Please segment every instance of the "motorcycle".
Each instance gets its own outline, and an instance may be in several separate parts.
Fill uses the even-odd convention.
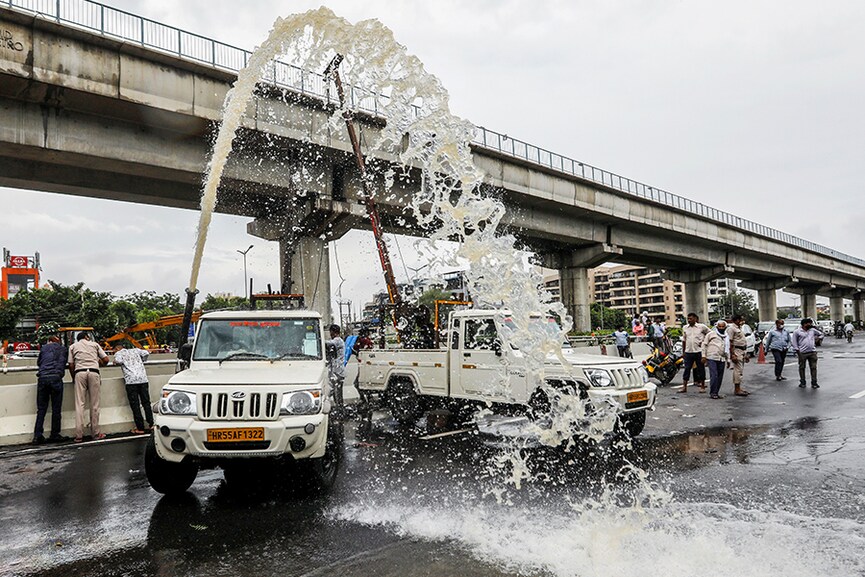
[[[683,356],[674,352],[669,352],[662,350],[658,347],[654,347],[650,356],[642,362],[648,373],[650,378],[654,378],[662,385],[668,385],[673,379],[683,364]]]
[[[849,330],[844,332],[846,333],[846,338],[848,343],[852,343],[853,333],[853,331]]]

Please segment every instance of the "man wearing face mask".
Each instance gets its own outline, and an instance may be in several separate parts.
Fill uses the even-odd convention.
[[[706,334],[702,342],[701,352],[703,365],[708,367],[710,375],[710,399],[719,399],[724,398],[719,393],[724,374],[725,366],[729,356],[726,335],[727,324],[724,320],[719,320],[715,327]]]

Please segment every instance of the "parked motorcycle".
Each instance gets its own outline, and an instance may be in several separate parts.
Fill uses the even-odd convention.
[[[673,379],[683,364],[683,356],[674,352],[670,352],[664,351],[657,347],[653,347],[651,356],[642,361],[650,377],[655,379],[662,385],[668,385]]]
[[[849,330],[844,332],[846,332],[846,338],[848,343],[852,343],[853,333],[854,332]]]

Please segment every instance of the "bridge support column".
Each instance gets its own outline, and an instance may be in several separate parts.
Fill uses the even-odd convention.
[[[830,295],[830,318],[833,322],[838,321],[844,321],[844,296],[839,294],[834,290]]]
[[[332,320],[330,282],[329,249],[327,242],[317,237],[301,237],[289,246],[284,246],[280,242],[281,284],[291,284],[292,292],[303,293],[306,308],[321,313],[325,325],[331,324]],[[290,268],[290,276],[287,280],[284,275],[286,271],[286,260]]]
[[[592,330],[590,309],[591,297],[589,289],[588,275],[589,269],[597,266],[622,254],[622,250],[614,245],[600,243],[579,248],[569,251],[561,251],[539,254],[540,264],[546,267],[559,270],[561,299],[572,319],[574,331],[587,332]]]
[[[667,270],[662,275],[665,279],[684,284],[684,309],[685,315],[692,313],[696,314],[701,322],[707,323],[709,319],[709,312],[707,285],[709,281],[728,276],[734,272],[734,268],[727,265],[719,265],[714,267],[698,269],[682,270]]]
[[[704,323],[708,323],[709,313],[707,283],[698,281],[696,282],[684,282],[685,316],[692,313],[696,314],[700,322]]]
[[[865,294],[861,293],[857,293],[853,298],[853,311],[854,321],[861,322],[865,321],[865,298]]]
[[[771,321],[777,319],[777,295],[775,289],[761,289],[757,291],[758,295],[758,307],[759,321]]]
[[[569,267],[560,270],[560,288],[562,301],[573,320],[574,331],[587,332],[591,330],[590,300],[588,276],[588,269],[584,267]]]
[[[816,301],[816,292],[801,292],[801,304],[802,318],[808,317],[816,321],[817,314]]]

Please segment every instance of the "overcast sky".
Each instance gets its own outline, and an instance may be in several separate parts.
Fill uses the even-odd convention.
[[[423,1],[342,0],[325,3],[350,22],[373,17],[382,20],[450,91],[452,112],[483,126],[863,258],[865,206],[861,200],[862,155],[865,150],[865,2],[740,1],[710,2],[595,1]],[[122,294],[144,290],[181,292],[187,283],[198,214],[194,212],[0,188],[0,205],[4,214],[0,243],[16,254],[41,253],[44,277],[67,283],[83,280],[90,288]],[[239,3],[235,0],[115,0],[107,4],[249,50],[263,40],[275,17],[318,7],[322,2],[257,0]],[[248,256],[249,271],[259,284],[278,283],[276,246],[245,235],[246,219],[221,216],[215,219],[200,280],[201,292],[243,292],[242,257],[234,251],[255,244]],[[357,231],[336,243],[343,277],[342,294],[359,305],[383,285],[370,233]],[[410,239],[399,243],[408,266],[419,266]],[[332,267],[333,289],[341,285],[336,268]],[[399,260],[394,267],[402,281],[406,271]]]

